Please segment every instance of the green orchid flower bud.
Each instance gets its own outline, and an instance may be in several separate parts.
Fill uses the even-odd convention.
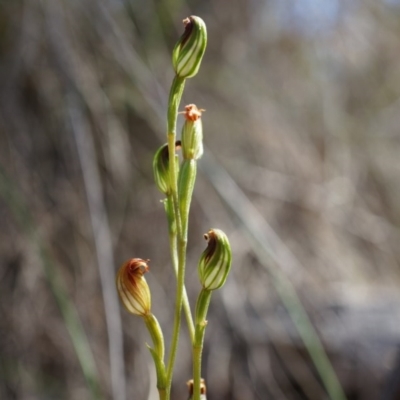
[[[232,255],[229,241],[225,233],[218,229],[212,229],[204,236],[208,243],[207,247],[202,254],[198,266],[198,271],[200,280],[205,290],[215,290],[224,285],[231,267]]]
[[[148,316],[150,314],[151,304],[151,296],[149,287],[143,275],[149,270],[148,264],[149,260],[145,260],[138,258],[134,258],[125,262],[118,271],[116,280],[117,290],[121,301],[124,306],[130,313],[144,317]]]
[[[166,195],[170,193],[171,188],[170,184],[169,167],[169,159],[168,144],[165,144],[158,149],[153,159],[153,169],[154,177],[156,185],[160,191]],[[177,140],[176,145],[176,149],[179,149],[181,146],[181,142]],[[178,159],[176,160],[177,168],[179,167]]]
[[[183,158],[189,160],[197,160],[202,157],[203,151],[203,137],[201,116],[204,109],[198,109],[196,105],[191,104],[186,106],[184,114],[186,119],[182,129],[182,150]]]
[[[186,29],[174,47],[172,59],[174,69],[178,77],[183,78],[189,78],[195,76],[199,69],[207,44],[207,32],[205,22],[199,17],[195,16],[191,16],[183,20]]]

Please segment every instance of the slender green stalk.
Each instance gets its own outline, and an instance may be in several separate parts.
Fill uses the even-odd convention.
[[[191,399],[192,400],[200,400],[200,388],[201,372],[201,368],[202,356],[203,346],[198,346],[194,345],[193,348],[192,352],[193,372],[193,395]]]
[[[182,232],[183,236],[187,236],[189,216],[190,206],[194,188],[197,171],[197,161],[193,159],[183,161],[179,174],[179,178],[178,187],[180,208],[182,228]]]
[[[212,291],[204,289],[203,288],[199,295],[196,306],[196,320],[195,341],[193,345],[193,400],[201,400],[200,395],[201,371],[202,355],[203,349],[203,345],[205,330],[207,323],[206,318],[211,298]]]
[[[159,400],[168,399],[168,394],[166,377],[166,373],[164,361],[164,341],[163,336],[160,325],[155,317],[152,313],[150,313],[143,316],[144,321],[149,332],[152,338],[154,348],[148,347],[153,358],[156,369],[157,381],[157,386],[159,393]]]
[[[176,224],[174,223],[174,219],[169,217],[174,215],[173,206],[173,201],[172,196],[168,196],[166,202],[166,206],[168,218],[169,230],[170,245],[172,262],[175,273],[178,279],[178,258],[177,239],[177,235]],[[195,331],[194,324],[187,293],[185,286],[183,292],[183,308],[186,319],[190,337],[192,345],[194,341],[194,335]]]
[[[178,271],[177,288],[175,309],[174,324],[168,365],[167,370],[167,400],[169,400],[172,381],[172,376],[177,350],[179,338],[182,306],[184,289],[184,283],[186,256],[186,251],[187,237],[183,237],[178,198],[177,168],[175,162],[170,162],[170,174],[171,194],[173,201],[173,209],[177,231],[178,265]],[[185,79],[176,76],[172,84],[170,92],[168,111],[168,124],[167,131],[169,156],[169,160],[175,160],[175,154],[176,130],[176,124],[179,106],[185,83]]]
[[[154,349],[158,355],[161,361],[162,360],[164,359],[164,342],[163,337],[160,326],[157,320],[154,315],[150,313],[144,317],[144,320],[147,328],[152,338]]]
[[[179,106],[185,83],[185,79],[175,76],[171,87],[169,99],[167,122],[167,132],[168,146],[169,160],[175,160],[176,136],[176,125]],[[171,194],[173,202],[173,211],[176,225],[178,240],[182,235],[181,219],[180,217],[178,197],[178,175],[176,163],[171,161],[169,171],[170,176]]]
[[[183,300],[184,284],[184,280],[186,257],[186,250],[187,238],[178,238],[178,257],[179,261],[178,268],[178,274],[177,293],[175,309],[174,326],[173,334],[171,344],[171,349],[167,371],[167,389],[168,395],[167,399],[169,399],[170,392],[172,381],[172,377],[173,369],[175,361],[179,338],[180,325],[182,304]]]
[[[168,399],[167,394],[167,392],[165,388],[158,388],[159,396],[159,400],[166,400]]]

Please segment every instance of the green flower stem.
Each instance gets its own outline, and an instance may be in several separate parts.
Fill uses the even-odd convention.
[[[178,260],[177,239],[177,235],[176,224],[174,218],[173,201],[172,196],[167,196],[166,203],[166,210],[168,218],[169,230],[170,245],[172,262],[175,272],[177,279],[178,277]],[[195,331],[194,324],[187,293],[185,286],[183,292],[183,306],[184,312],[186,319],[190,337],[192,344],[194,341],[194,335]]]
[[[193,400],[201,400],[200,393],[201,371],[201,367],[204,337],[205,333],[205,329],[207,324],[206,318],[211,298],[212,291],[204,289],[202,289],[198,297],[196,308],[196,315],[195,319],[196,323],[195,332],[195,339],[193,347]]]
[[[197,169],[197,161],[193,159],[189,159],[183,161],[179,174],[178,190],[179,196],[179,202],[181,218],[183,236],[187,236],[189,215],[190,206],[196,177]]]
[[[182,227],[178,201],[177,180],[177,170],[175,162],[170,162],[170,176],[171,194],[173,201],[173,209],[177,231],[178,263],[178,272],[177,287],[175,311],[174,324],[168,365],[167,370],[167,400],[169,400],[172,381],[172,376],[177,350],[179,338],[182,305],[183,301],[186,251],[187,238],[182,236]],[[171,87],[169,100],[168,113],[168,130],[167,134],[168,140],[169,160],[175,160],[176,124],[179,106],[185,83],[185,79],[175,76]]]
[[[175,160],[176,140],[176,124],[179,106],[185,83],[185,79],[175,76],[170,90],[167,123],[167,130],[168,148],[169,160]],[[169,170],[170,178],[171,194],[173,201],[173,212],[177,230],[178,239],[182,237],[181,222],[178,199],[178,185],[177,181],[178,169],[175,162],[170,162],[170,166]]]
[[[158,388],[159,396],[159,400],[167,400],[167,394],[166,389]]]
[[[163,336],[160,325],[159,325],[158,321],[154,315],[150,313],[143,317],[147,328],[151,336],[153,343],[155,351],[160,359],[163,360],[165,351],[164,348],[164,341]]]
[[[183,300],[186,257],[187,238],[182,238],[178,233],[178,276],[177,293],[175,309],[174,326],[172,340],[171,345],[171,349],[169,361],[167,369],[167,387],[168,395],[169,397],[172,381],[172,377],[178,344],[179,338],[180,327],[181,313]]]
[[[185,160],[179,173],[179,182],[178,191],[182,233],[180,245],[181,256],[180,257],[183,267],[185,267],[186,259],[186,252],[188,229],[188,222],[190,205],[196,176],[196,161],[192,160]],[[194,343],[195,330],[185,286],[183,281],[183,305],[192,344]],[[182,275],[182,279],[184,279],[184,269]]]
[[[169,160],[176,160],[176,125],[179,107],[186,79],[175,76],[170,90],[168,110],[167,121],[167,128],[168,150]],[[178,239],[182,237],[181,222],[178,199],[178,169],[175,162],[170,162],[169,172],[170,176],[171,195],[173,200],[173,211],[175,223],[176,223]]]
[[[175,76],[171,86],[169,97],[168,112],[168,134],[173,133],[175,136],[176,132],[176,122],[178,111],[179,106],[181,99],[185,83],[185,78],[181,78],[177,76]],[[170,152],[170,160],[175,158],[171,158],[172,154]],[[175,150],[175,141],[173,144]]]
[[[157,381],[157,386],[159,393],[159,400],[168,400],[167,394],[168,394],[166,382],[166,374],[164,360],[164,341],[163,336],[160,325],[154,315],[150,313],[144,316],[143,317],[147,328],[152,338],[154,348],[148,347],[151,354],[153,358],[156,369]]]

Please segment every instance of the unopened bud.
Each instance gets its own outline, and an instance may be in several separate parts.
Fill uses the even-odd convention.
[[[186,29],[174,47],[172,60],[174,69],[177,75],[182,78],[190,78],[197,74],[200,67],[201,61],[205,51],[207,43],[207,32],[205,22],[199,17],[195,16],[191,16],[183,20]]]
[[[136,315],[145,316],[150,313],[151,305],[151,296],[149,287],[143,275],[147,272],[149,268],[147,264],[149,260],[145,260],[138,258],[134,258],[125,262],[118,271],[116,282],[118,293],[122,303],[129,312]]]
[[[171,189],[170,185],[169,166],[169,155],[168,144],[165,144],[158,149],[153,159],[153,169],[154,177],[156,185],[161,192],[167,195]],[[181,141],[176,141],[176,149],[179,149],[181,145]]]
[[[202,157],[203,151],[203,137],[201,116],[204,109],[198,109],[196,105],[190,104],[185,107],[185,112],[183,112],[185,117],[185,122],[182,129],[182,152],[184,159],[192,159],[196,160]]]
[[[198,269],[199,277],[204,289],[209,290],[214,290],[219,288],[224,285],[231,267],[232,255],[229,241],[225,233],[218,229],[212,229],[204,236],[208,243],[207,247],[202,254],[199,262]]]

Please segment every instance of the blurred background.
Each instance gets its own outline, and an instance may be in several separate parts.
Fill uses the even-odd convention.
[[[232,241],[234,264],[226,286],[213,295],[206,335],[203,374],[208,384],[208,400],[329,399],[327,386],[333,399],[400,399],[400,229],[400,2],[396,0],[284,0],[182,1],[85,0],[53,1],[16,0],[0,2],[0,399],[27,399],[156,399],[154,368],[145,343],[150,341],[142,320],[119,308],[114,283],[116,268],[131,257],[151,258],[148,280],[152,292],[153,308],[169,342],[176,284],[170,264],[167,228],[160,194],[153,183],[152,156],[165,139],[167,96],[172,79],[171,50],[183,30],[182,19],[192,14],[201,16],[207,24],[209,44],[199,74],[187,82],[182,104],[194,103],[207,110],[203,116],[205,155],[200,162],[190,221],[187,276],[187,289],[193,306],[200,288],[195,267],[205,244],[202,235],[214,226],[224,230]],[[191,354],[186,331],[183,327],[173,387],[173,400],[187,399],[186,381],[191,378]]]

